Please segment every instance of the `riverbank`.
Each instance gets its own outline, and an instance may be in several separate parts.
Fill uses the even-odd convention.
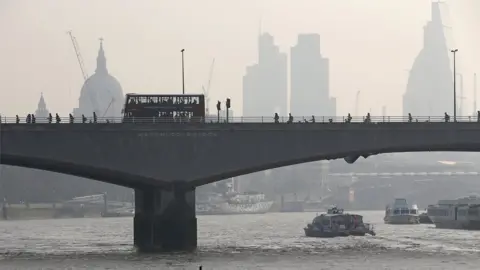
[[[23,204],[8,204],[6,207],[6,213],[2,212],[5,210],[0,210],[0,214],[1,220],[5,220],[5,215],[7,220],[37,220],[50,219],[67,218],[90,217],[101,217],[101,211],[97,209],[87,209],[80,211],[77,209],[67,208],[60,204],[31,204],[27,206]]]

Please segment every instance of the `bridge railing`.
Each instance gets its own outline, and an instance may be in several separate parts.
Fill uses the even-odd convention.
[[[201,123],[205,124],[234,123],[275,123],[274,116],[260,116],[256,117],[229,117],[228,121],[224,116],[219,119],[216,117],[194,118],[187,119],[185,118],[169,118],[147,117],[140,118],[136,117],[125,118],[121,117],[99,117],[95,119],[92,117],[86,117],[83,121],[81,117],[74,118],[72,122],[76,124],[101,123],[110,123],[114,124],[119,123],[148,123],[152,124],[171,123]],[[391,123],[410,122],[414,123],[419,122],[445,122],[444,116],[417,116],[410,120],[407,116],[371,116],[369,123]],[[315,116],[315,123],[348,123],[347,116]],[[60,117],[58,123],[56,118],[50,119],[43,117],[37,117],[34,124],[70,124],[72,121],[69,117]],[[33,124],[31,119],[29,123],[26,117],[11,117],[1,116],[0,120],[2,124],[24,124],[28,123]],[[304,117],[293,116],[293,123],[312,123],[312,116]],[[457,122],[479,122],[478,117],[468,116],[457,116]],[[365,123],[367,118],[364,116],[355,116],[350,119],[350,123]],[[289,123],[289,117],[279,117],[279,123]],[[453,122],[452,117],[449,122]]]

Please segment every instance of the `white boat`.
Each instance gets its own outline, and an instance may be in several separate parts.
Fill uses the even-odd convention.
[[[480,230],[480,197],[475,195],[465,197],[452,200],[439,200],[436,205],[429,205],[427,209],[427,214],[437,228],[457,229]]]
[[[386,206],[384,221],[387,224],[420,224],[419,217],[419,213],[417,205],[413,204],[414,205],[409,205],[406,200],[407,199],[402,198],[398,198],[391,204]]]
[[[211,195],[208,200],[197,200],[196,205],[196,213],[199,215],[217,215],[240,214],[262,214],[268,212],[274,203],[266,199],[264,194],[260,193],[245,193],[243,194],[230,194],[226,197]]]
[[[271,208],[274,202],[265,198],[265,194],[256,192],[251,192],[239,193],[239,186],[240,182],[233,178],[226,182],[228,189],[225,193],[221,193],[209,192],[211,193],[198,194],[196,200],[196,211],[197,215],[219,215],[242,214],[262,214],[268,212]]]

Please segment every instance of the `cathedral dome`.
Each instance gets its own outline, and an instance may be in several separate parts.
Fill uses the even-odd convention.
[[[116,78],[109,74],[106,65],[106,60],[103,48],[103,44],[101,41],[97,61],[97,67],[95,73],[87,79],[81,89],[79,101],[79,107],[73,111],[76,118],[82,114],[86,116],[91,116],[95,110],[98,117],[120,117],[124,99],[122,87]]]

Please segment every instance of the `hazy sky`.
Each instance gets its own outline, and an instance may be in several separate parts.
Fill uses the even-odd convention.
[[[237,115],[241,114],[242,90],[241,82],[247,65],[254,63],[257,57],[257,37],[261,17],[263,30],[273,34],[282,51],[289,53],[299,33],[320,33],[322,54],[331,60],[331,91],[337,98],[338,115],[353,111],[356,90],[361,90],[360,111],[372,110],[372,114],[381,114],[381,105],[387,105],[387,115],[401,115],[401,100],[407,80],[407,73],[422,45],[423,27],[430,17],[430,0],[242,0],[136,0],[68,0],[0,0],[0,80],[2,87],[0,91],[0,113],[13,116],[17,114],[24,115],[35,110],[41,92],[43,91],[49,110],[65,115],[77,106],[82,77],[67,30],[72,30],[77,38],[89,75],[94,72],[99,40],[103,36],[109,72],[119,80],[125,93],[181,93],[181,49],[185,47],[186,89],[188,93],[200,93],[202,84],[206,86],[211,60],[216,59],[210,95],[212,104],[218,99],[232,98],[232,106]],[[480,24],[480,0],[449,0],[448,26],[453,27],[452,45],[459,48],[461,71],[465,73],[467,103],[472,103],[472,73],[480,70],[480,54],[473,49],[480,48],[480,41],[477,37]]]

